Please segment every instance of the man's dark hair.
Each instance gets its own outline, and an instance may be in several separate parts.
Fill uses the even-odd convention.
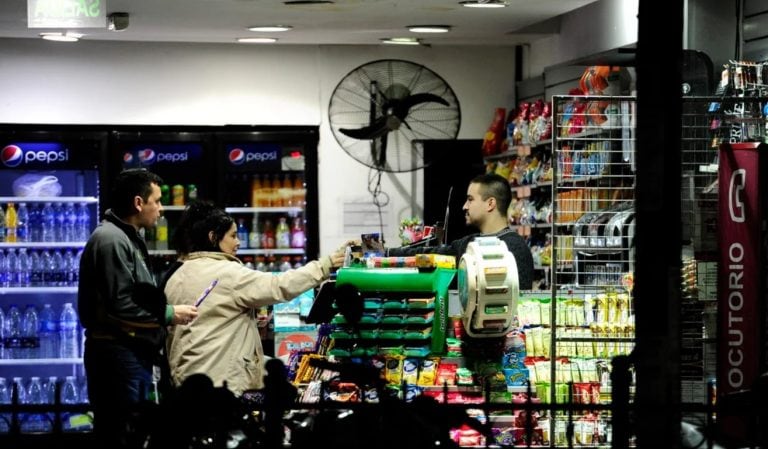
[[[131,216],[135,214],[133,203],[135,197],[139,196],[146,202],[149,198],[152,192],[152,184],[162,185],[164,181],[159,176],[145,169],[128,169],[121,172],[115,179],[111,194],[111,207],[113,211],[117,216],[122,218]]]
[[[234,221],[233,217],[209,201],[200,200],[189,204],[183,213],[172,239],[174,246],[180,254],[186,254],[197,251],[220,251],[218,243],[230,229]],[[212,230],[215,241],[210,241],[209,234]]]
[[[511,190],[508,181],[502,176],[493,173],[490,173],[477,176],[471,180],[471,183],[481,184],[480,192],[482,200],[486,200],[490,197],[495,198],[497,205],[497,209],[502,216],[506,217],[507,210],[511,202]]]

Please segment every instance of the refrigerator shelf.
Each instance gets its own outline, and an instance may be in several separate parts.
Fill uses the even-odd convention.
[[[241,249],[237,251],[238,255],[305,255],[305,250],[301,248],[276,248],[274,249]]]
[[[98,198],[87,196],[68,196],[46,197],[33,197],[11,196],[0,196],[0,202],[14,202],[18,203],[23,202],[49,202],[54,203],[58,202],[87,203],[98,203]]]
[[[40,358],[38,359],[0,359],[0,366],[5,365],[12,365],[16,366],[21,365],[76,365],[84,363],[82,358]]]
[[[303,207],[228,207],[224,210],[229,213],[287,213],[291,215],[297,215],[303,212]]]
[[[28,287],[7,287],[0,289],[0,295],[11,294],[37,294],[41,293],[52,294],[76,294],[78,290],[77,286],[44,287]]]
[[[0,248],[83,248],[87,242],[82,241],[77,242],[0,242]]]

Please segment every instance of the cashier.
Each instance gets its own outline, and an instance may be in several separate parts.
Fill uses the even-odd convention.
[[[532,288],[534,267],[532,253],[525,240],[514,230],[509,227],[507,216],[507,210],[511,202],[511,191],[507,180],[497,174],[485,174],[476,177],[470,181],[467,191],[466,201],[462,207],[467,225],[476,228],[479,232],[468,235],[444,245],[410,248],[389,248],[385,251],[387,256],[407,256],[426,253],[452,255],[459,259],[465,252],[470,242],[479,236],[496,237],[505,243],[508,249],[513,255],[517,265],[519,285],[520,290],[528,290]]]

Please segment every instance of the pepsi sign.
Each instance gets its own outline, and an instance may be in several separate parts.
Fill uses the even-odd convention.
[[[243,144],[241,145],[227,145],[226,152],[228,161],[231,166],[254,165],[269,165],[277,163],[280,158],[280,147],[273,144]]]
[[[202,150],[200,145],[196,144],[156,144],[152,145],[135,145],[131,150],[127,151],[123,154],[123,165],[125,169],[133,166],[148,167],[157,164],[165,164],[172,165],[185,163],[199,160]]]
[[[15,143],[7,145],[0,150],[0,161],[6,167],[11,168],[15,168],[29,164],[43,164],[47,165],[61,163],[66,163],[69,159],[69,150],[59,143],[39,143]]]

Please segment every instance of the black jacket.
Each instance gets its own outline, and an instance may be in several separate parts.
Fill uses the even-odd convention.
[[[530,290],[532,287],[534,266],[532,254],[530,249],[523,238],[515,231],[509,228],[506,228],[495,234],[487,234],[475,233],[453,241],[445,245],[426,247],[402,248],[391,248],[387,249],[387,256],[411,256],[417,254],[438,254],[451,255],[456,257],[458,262],[465,252],[470,242],[479,236],[491,236],[499,238],[506,244],[508,249],[513,255],[517,264],[519,288],[522,290]]]

